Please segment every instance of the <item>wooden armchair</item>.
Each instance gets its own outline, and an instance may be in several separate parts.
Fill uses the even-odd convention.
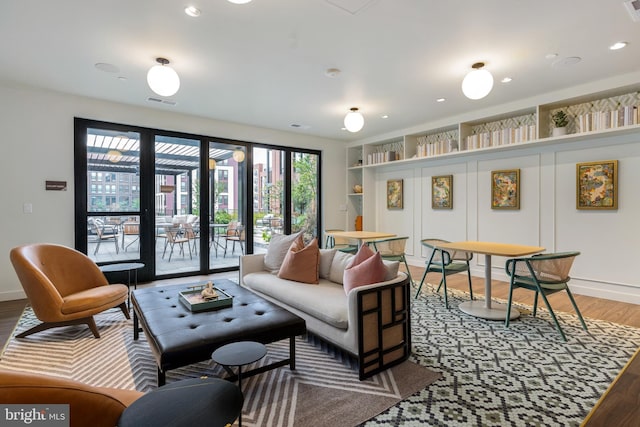
[[[128,289],[124,284],[109,285],[108,281],[95,263],[83,253],[64,246],[52,244],[31,244],[13,248],[10,252],[10,259],[35,314],[42,323],[18,335],[17,338],[23,338],[34,333],[55,327],[79,324],[87,324],[96,338],[100,337],[93,315],[118,306],[128,320],[129,314],[126,304]]]

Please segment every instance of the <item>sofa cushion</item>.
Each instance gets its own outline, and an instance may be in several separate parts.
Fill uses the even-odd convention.
[[[348,326],[348,306],[347,297],[341,285],[325,279],[320,279],[318,284],[293,283],[288,280],[280,278],[266,271],[246,274],[243,278],[244,286],[308,314],[334,327],[345,330]]]
[[[355,256],[352,261],[347,267],[344,272],[344,277],[343,282],[346,295],[353,289],[357,287],[367,285],[384,281],[386,277],[387,271],[379,252],[374,252],[367,246],[363,244]]]
[[[320,258],[319,273],[319,277],[323,279],[329,279],[330,272],[333,259],[338,249],[320,249]]]
[[[264,260],[265,267],[272,272],[278,272],[291,245],[301,233],[296,233],[290,235],[274,234],[270,240]]]
[[[319,267],[320,257],[317,239],[313,239],[306,247],[300,234],[299,237],[294,241],[286,255],[284,260],[277,275],[280,278],[292,280],[298,282],[313,284],[317,284],[319,279]]]
[[[341,251],[337,251],[332,261],[329,276],[329,280],[336,283],[342,284],[343,282],[344,271],[347,266],[351,261],[353,259],[354,255],[346,253]]]

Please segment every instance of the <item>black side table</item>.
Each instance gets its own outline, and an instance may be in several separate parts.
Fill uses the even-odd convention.
[[[118,427],[164,427],[225,426],[233,423],[240,415],[242,409],[243,397],[238,386],[222,379],[204,377],[177,381],[156,389],[144,395],[123,411],[118,423]]]
[[[137,285],[138,281],[137,274],[138,269],[146,267],[144,263],[130,262],[126,263],[119,263],[109,264],[103,265],[99,267],[103,273],[114,272],[128,272],[128,278],[127,287],[129,291],[128,294],[128,306],[130,310],[130,296],[131,276],[131,272],[134,271],[134,290],[137,289]]]
[[[221,365],[232,375],[234,375],[229,367],[234,366],[238,366],[238,387],[241,392],[241,384],[242,366],[253,363],[263,358],[266,354],[266,348],[264,344],[250,341],[241,341],[224,345],[215,350],[212,354],[212,360]],[[242,419],[240,414],[239,419],[239,427],[242,427]]]

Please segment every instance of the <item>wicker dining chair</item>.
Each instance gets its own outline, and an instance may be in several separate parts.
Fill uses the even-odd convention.
[[[536,316],[539,295],[541,296],[554,322],[564,341],[567,339],[546,296],[561,291],[565,290],[584,329],[588,329],[567,284],[570,280],[569,273],[575,259],[581,252],[563,252],[556,253],[540,254],[522,258],[513,258],[506,261],[505,268],[506,272],[510,278],[510,285],[507,310],[506,314],[505,327],[509,327],[512,301],[513,289],[518,288],[524,288],[535,292],[535,297],[532,316]]]
[[[447,243],[448,241],[440,239],[429,238],[421,240],[422,245],[430,251],[427,257],[426,267],[416,294],[415,298],[418,298],[427,273],[432,272],[441,273],[442,277],[436,292],[439,292],[441,287],[444,285],[444,291],[445,307],[449,309],[448,302],[446,276],[453,274],[467,272],[470,296],[471,300],[473,300],[472,282],[471,278],[469,261],[473,258],[473,253],[460,251],[449,251],[437,248],[438,243]]]
[[[406,262],[405,250],[408,237],[396,237],[394,238],[390,238],[371,241],[367,242],[367,244],[380,254],[383,260],[404,262],[405,267],[411,284],[413,282],[410,270],[407,261]]]

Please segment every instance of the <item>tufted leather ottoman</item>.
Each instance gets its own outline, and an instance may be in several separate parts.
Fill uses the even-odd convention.
[[[230,280],[214,280],[215,286],[234,297],[232,307],[217,310],[193,313],[179,301],[179,292],[195,284],[176,285],[139,289],[132,292],[132,304],[134,311],[134,340],[138,339],[139,327],[145,333],[158,367],[158,386],[164,385],[166,371],[210,359],[212,352],[222,345],[238,341],[256,341],[264,344],[290,338],[290,357],[242,374],[246,377],[271,369],[289,364],[290,369],[295,369],[295,336],[306,333],[305,321],[296,315],[229,281]]]

